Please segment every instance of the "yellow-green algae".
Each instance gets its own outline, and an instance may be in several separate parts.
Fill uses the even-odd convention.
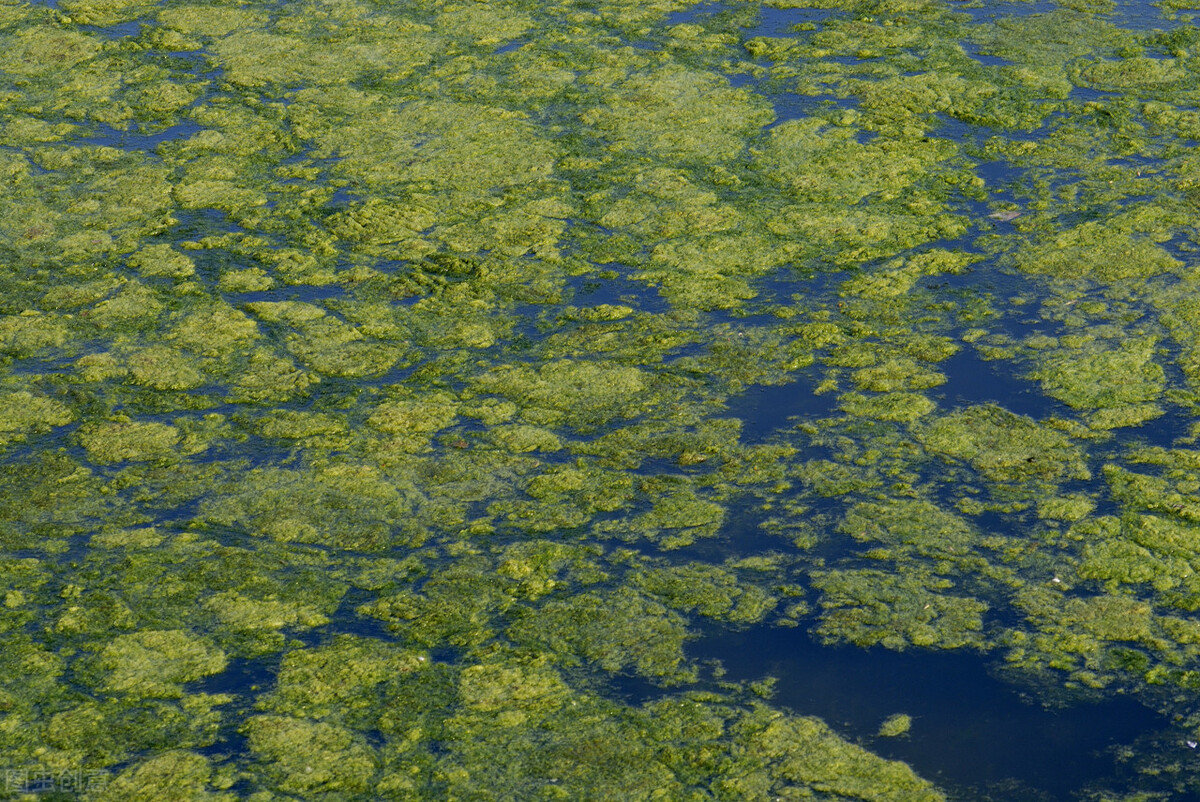
[[[898,713],[890,716],[881,723],[878,733],[879,737],[900,737],[908,734],[912,725],[912,718],[907,714],[902,714]]]
[[[119,693],[140,696],[167,696],[180,695],[178,685],[224,670],[226,663],[224,654],[181,630],[161,631],[144,630],[119,636],[102,650],[97,659],[97,669],[103,673],[102,689],[110,693]]]
[[[672,20],[687,2],[299,4],[66,0],[58,7],[0,4],[0,446],[2,752],[21,765],[108,771],[110,787],[86,798],[942,799],[935,787],[802,715],[706,680],[683,647],[703,626],[802,625],[824,641],[902,649],[976,649],[1049,697],[1085,690],[1133,694],[1197,730],[1198,645],[1200,477],[1193,430],[1200,324],[1194,279],[1196,31],[1164,20],[1164,32],[1124,30],[1106,3],[1065,3],[1050,13],[972,16],[940,0],[815,0],[771,5],[806,9],[814,21],[772,36],[751,36],[755,3]],[[987,392],[977,362],[1044,402],[1040,412]],[[617,701],[606,683],[631,673],[661,686],[653,702]],[[779,415],[741,403],[765,386],[792,405]],[[1196,790],[1200,778],[1176,768],[1177,787]]]

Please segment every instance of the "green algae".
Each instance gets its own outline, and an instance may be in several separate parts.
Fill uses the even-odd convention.
[[[399,400],[386,402],[377,407],[367,422],[384,433],[390,434],[413,433],[430,433],[439,431],[451,425],[457,417],[457,404],[450,395],[434,396],[427,395],[418,400]]]
[[[523,366],[511,366],[491,371],[477,379],[482,390],[504,396],[522,404],[522,416],[535,423],[562,423],[585,427],[594,426],[597,422],[636,414],[647,391],[647,374],[636,367],[570,360],[561,360],[544,365],[536,371]]]
[[[881,542],[890,545],[909,545],[918,553],[928,556],[940,556],[969,553],[976,534],[964,520],[925,501],[894,501],[889,504],[861,503],[850,509],[846,514],[841,525],[842,530],[858,540]]]
[[[814,583],[821,591],[821,622],[814,631],[827,643],[846,641],[864,647],[878,644],[891,649],[902,650],[911,646],[947,649],[984,647],[983,616],[989,606],[976,598],[948,593],[955,584],[948,579],[916,575],[899,576],[878,570],[861,569],[823,572],[814,572]]]
[[[663,606],[633,591],[620,590],[609,594],[583,593],[566,599],[549,601],[526,617],[517,620],[508,633],[515,641],[555,652],[566,665],[591,664],[612,672],[628,669],[669,684],[681,683],[694,676],[683,664],[682,645],[688,635],[682,618],[672,614]]]
[[[903,390],[923,390],[943,384],[947,378],[939,372],[924,368],[910,359],[899,358],[883,363],[861,369],[852,374],[851,379],[859,390],[885,393]]]
[[[1040,380],[1047,394],[1077,409],[1098,411],[1092,418],[1097,428],[1112,428],[1122,425],[1135,425],[1162,414],[1162,408],[1150,403],[1160,397],[1165,384],[1165,375],[1160,364],[1154,360],[1155,341],[1126,340],[1116,348],[1090,345],[1070,351],[1064,350],[1050,354],[1031,376]],[[1100,417],[1100,413],[1125,413],[1123,417],[1111,418]]]
[[[506,450],[516,453],[524,453],[536,451],[559,451],[563,446],[561,439],[552,431],[541,427],[525,425],[500,425],[493,428],[491,436],[493,442],[498,446]]]
[[[1020,481],[1034,477],[1087,479],[1091,476],[1082,452],[1065,434],[1033,420],[994,406],[977,406],[940,418],[929,425],[920,436],[930,451],[948,458],[965,460],[990,479],[1003,482]]]
[[[128,361],[128,373],[136,383],[160,390],[192,390],[204,384],[204,377],[200,370],[178,350],[163,346],[153,346],[132,354]]]
[[[96,668],[102,675],[101,689],[110,693],[157,697],[183,695],[179,685],[222,671],[226,665],[225,654],[202,640],[180,630],[160,631],[145,630],[118,636],[97,655]]]
[[[100,766],[114,777],[102,798],[719,798],[941,799],[932,785],[807,719],[705,684],[685,648],[697,629],[764,622],[809,627],[825,642],[1000,653],[1009,676],[1055,693],[1083,687],[1159,700],[1153,689],[1195,687],[1199,489],[1191,436],[1161,449],[1128,447],[1139,425],[1193,413],[1197,316],[1187,269],[1194,188],[1191,45],[1182,26],[1163,34],[1123,32],[1099,2],[1039,15],[969,17],[940,2],[786,2],[820,21],[746,42],[752,7],[670,21],[681,2],[559,5],[299,3],[280,16],[267,6],[74,0],[59,9],[0,7],[3,172],[0,439],[4,444],[0,578],[5,754],[58,767]],[[961,380],[974,357],[1069,410],[1037,421]],[[663,686],[651,703],[618,702],[607,683],[630,673]],[[221,673],[232,658],[278,661],[258,687]],[[787,399],[789,420],[747,402],[764,387]],[[237,686],[237,698],[189,692],[207,678]],[[771,552],[741,533],[758,516]],[[112,39],[106,26],[134,20],[142,32]]]
[[[35,396],[25,390],[0,395],[0,444],[6,445],[24,440],[31,434],[42,433],[71,422],[74,418],[70,410],[61,403],[49,398]]]
[[[305,439],[329,435],[343,434],[347,429],[345,422],[335,415],[320,413],[312,413],[289,410],[280,410],[257,421],[255,428],[263,437],[287,439]]]
[[[778,600],[766,594],[760,586],[740,581],[736,572],[725,568],[699,563],[645,570],[635,580],[636,584],[674,609],[696,612],[701,615],[719,620],[742,624],[760,621],[776,606]]]
[[[262,771],[268,784],[285,793],[310,797],[333,793],[362,793],[367,791],[376,772],[377,761],[373,750],[364,740],[348,730],[328,724],[283,716],[264,715],[248,718],[244,728],[251,752],[265,764]]]
[[[69,335],[66,323],[61,317],[44,315],[31,310],[20,315],[11,315],[0,318],[0,351],[18,357],[29,356],[47,349],[58,348],[65,344]]]
[[[266,349],[260,348],[250,351],[243,371],[232,384],[229,395],[232,401],[246,403],[282,402],[306,395],[308,387],[321,379],[299,368],[293,360]]]
[[[180,441],[180,433],[176,427],[159,422],[127,420],[88,424],[79,429],[80,441],[92,461],[101,464],[168,458],[173,452],[173,447]]]
[[[884,155],[877,147],[858,143],[855,128],[830,125],[818,119],[785,122],[772,129],[768,147],[762,157],[767,173],[786,185],[797,198],[808,202],[841,203],[853,206],[870,195],[882,202],[894,200],[930,169],[954,153],[948,144],[933,140],[919,144],[912,144],[896,158],[879,158]]]
[[[399,649],[385,649],[378,641],[341,637],[328,646],[313,650],[295,650],[288,653],[280,666],[277,687],[265,704],[272,712],[304,718],[334,719],[362,726],[362,717],[375,714],[381,687],[401,674],[429,668],[429,658],[421,653]]]
[[[148,246],[128,259],[130,266],[138,270],[141,275],[152,276],[163,276],[175,278],[186,278],[195,274],[196,270],[194,261],[185,255],[177,252],[171,246],[162,244]]]
[[[103,790],[92,798],[105,802],[109,800],[127,800],[139,802],[166,798],[223,802],[237,798],[234,793],[223,793],[219,790],[231,784],[230,779],[215,773],[209,759],[195,752],[173,751],[153,756],[129,768],[106,783]]]
[[[858,393],[848,393],[840,398],[842,409],[851,415],[888,421],[914,422],[936,410],[936,403],[924,395],[906,392],[891,392],[878,395],[868,396]]]
[[[319,612],[315,608],[295,602],[270,598],[264,599],[251,599],[232,592],[224,592],[213,595],[205,603],[205,608],[216,616],[224,626],[238,632],[309,628],[321,626],[329,622],[328,617]]]
[[[1083,68],[1080,72],[1080,78],[1085,84],[1106,89],[1120,89],[1143,88],[1166,89],[1184,80],[1187,76],[1186,71],[1173,59],[1150,58],[1143,56],[1134,56],[1117,61],[1113,60],[1098,61]]]
[[[583,121],[600,129],[610,138],[610,149],[617,151],[640,151],[671,159],[729,159],[743,152],[747,135],[772,121],[774,116],[768,104],[748,91],[731,87],[719,76],[676,68],[633,76],[617,85],[608,104],[585,115]]]
[[[422,540],[420,528],[408,516],[411,506],[411,494],[387,479],[378,469],[334,464],[318,470],[302,471],[279,469],[261,469],[244,476],[238,490],[225,496],[214,498],[205,505],[200,518],[219,525],[246,527],[256,534],[281,542],[317,543],[339,548],[359,550],[382,550],[392,543],[413,543]]]
[[[893,738],[907,735],[911,729],[912,723],[912,717],[906,714],[895,714],[882,721],[877,734],[881,737]]]

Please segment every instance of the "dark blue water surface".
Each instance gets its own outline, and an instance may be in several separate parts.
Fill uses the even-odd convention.
[[[707,638],[692,648],[695,657],[719,659],[730,679],[750,681],[776,677],[774,701],[800,714],[818,716],[849,740],[861,742],[879,755],[908,762],[918,773],[944,787],[953,797],[976,798],[982,793],[999,800],[1068,800],[1086,785],[1109,778],[1121,780],[1115,747],[1133,742],[1146,732],[1169,728],[1169,722],[1132,699],[1121,697],[1049,708],[989,674],[989,659],[967,652],[894,652],[879,648],[828,647],[816,644],[803,629],[759,628]],[[909,735],[897,738],[878,737],[878,728],[885,719],[900,712],[913,717]],[[1199,758],[1190,753],[1181,733],[1173,739],[1181,758]]]

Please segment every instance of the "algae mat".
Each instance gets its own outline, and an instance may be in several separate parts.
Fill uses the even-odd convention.
[[[889,653],[972,661],[1039,705],[1070,711],[1123,699],[1146,716],[1058,798],[1167,801],[1200,791],[1200,283],[1200,156],[1200,35],[1189,2],[884,0],[566,1],[181,0],[0,1],[0,756],[7,798],[107,800],[908,800],[1041,798],[1036,778],[995,778],[893,759],[932,734],[905,692],[856,732],[805,707],[765,660],[739,679],[702,645],[754,630],[817,653],[866,655],[887,673]]]

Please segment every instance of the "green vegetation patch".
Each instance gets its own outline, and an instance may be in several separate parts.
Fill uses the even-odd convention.
[[[243,727],[251,751],[262,763],[261,772],[266,783],[284,793],[309,797],[327,794],[362,794],[372,787],[378,764],[374,750],[361,738],[351,731],[331,724],[284,716],[262,715],[249,718]]]
[[[31,434],[48,432],[56,427],[66,425],[73,420],[74,416],[68,407],[59,402],[49,398],[33,395],[25,390],[0,395],[0,445],[21,441]]]
[[[1130,231],[1128,224],[1092,221],[1064,231],[1044,245],[1028,248],[1018,256],[1018,265],[1026,272],[1043,274],[1059,278],[1104,281],[1151,277],[1160,273],[1177,270],[1183,265],[1154,241],[1155,237]]]
[[[898,574],[872,569],[847,569],[814,572],[814,585],[822,592],[819,601],[822,611],[815,633],[826,643],[847,642],[863,647],[878,645],[891,649],[902,650],[911,646],[947,649],[984,647],[983,617],[988,609],[987,603],[971,597],[947,593],[955,585],[952,581],[915,572]]]
[[[533,422],[550,423],[562,422],[590,428],[617,418],[635,416],[648,401],[650,375],[636,367],[606,364],[601,362],[561,360],[545,364],[537,370],[521,366],[511,366],[490,371],[477,379],[480,389],[506,396],[524,407],[523,415]]]
[[[1040,380],[1046,393],[1076,409],[1093,412],[1092,423],[1098,428],[1115,428],[1125,425],[1136,425],[1162,414],[1162,407],[1152,403],[1162,395],[1166,382],[1164,370],[1156,359],[1155,341],[1129,339],[1114,347],[1093,343],[1074,350],[1059,350],[1047,354],[1030,377]]]
[[[181,685],[224,670],[227,662],[224,653],[196,636],[180,630],[156,631],[145,630],[118,636],[97,655],[96,668],[103,673],[102,688],[108,692],[143,697],[169,697],[182,695]]]
[[[906,714],[894,714],[883,721],[880,726],[877,734],[881,737],[887,737],[891,738],[904,736],[908,734],[912,725],[912,717]]]
[[[1083,452],[1063,433],[1024,416],[1017,415],[999,407],[987,405],[972,407],[936,420],[927,426],[920,435],[925,447],[936,454],[969,462],[974,468],[993,481],[1016,482],[1039,478],[1057,479],[1068,478],[1086,479],[1090,477]]]
[[[230,778],[215,771],[207,758],[194,752],[180,750],[164,752],[141,761],[122,772],[104,785],[103,790],[93,798],[101,802],[149,802],[166,798],[194,800],[198,802],[230,802],[237,798],[235,794],[220,791],[231,784]]]
[[[633,150],[671,159],[730,159],[744,152],[747,137],[773,120],[774,114],[769,104],[749,91],[730,87],[721,76],[684,69],[671,68],[633,77],[619,85],[606,106],[585,114],[583,120],[607,133],[615,150]]]
[[[682,646],[688,635],[683,619],[656,602],[633,590],[621,588],[611,593],[586,592],[565,599],[549,601],[510,627],[509,634],[515,641],[556,653],[566,665],[592,665],[611,672],[629,670],[665,683],[679,683],[694,676],[685,666]]]
[[[80,427],[79,438],[92,461],[101,464],[158,459],[170,456],[180,439],[180,432],[176,427],[159,422],[126,420],[101,423],[90,423]]]

